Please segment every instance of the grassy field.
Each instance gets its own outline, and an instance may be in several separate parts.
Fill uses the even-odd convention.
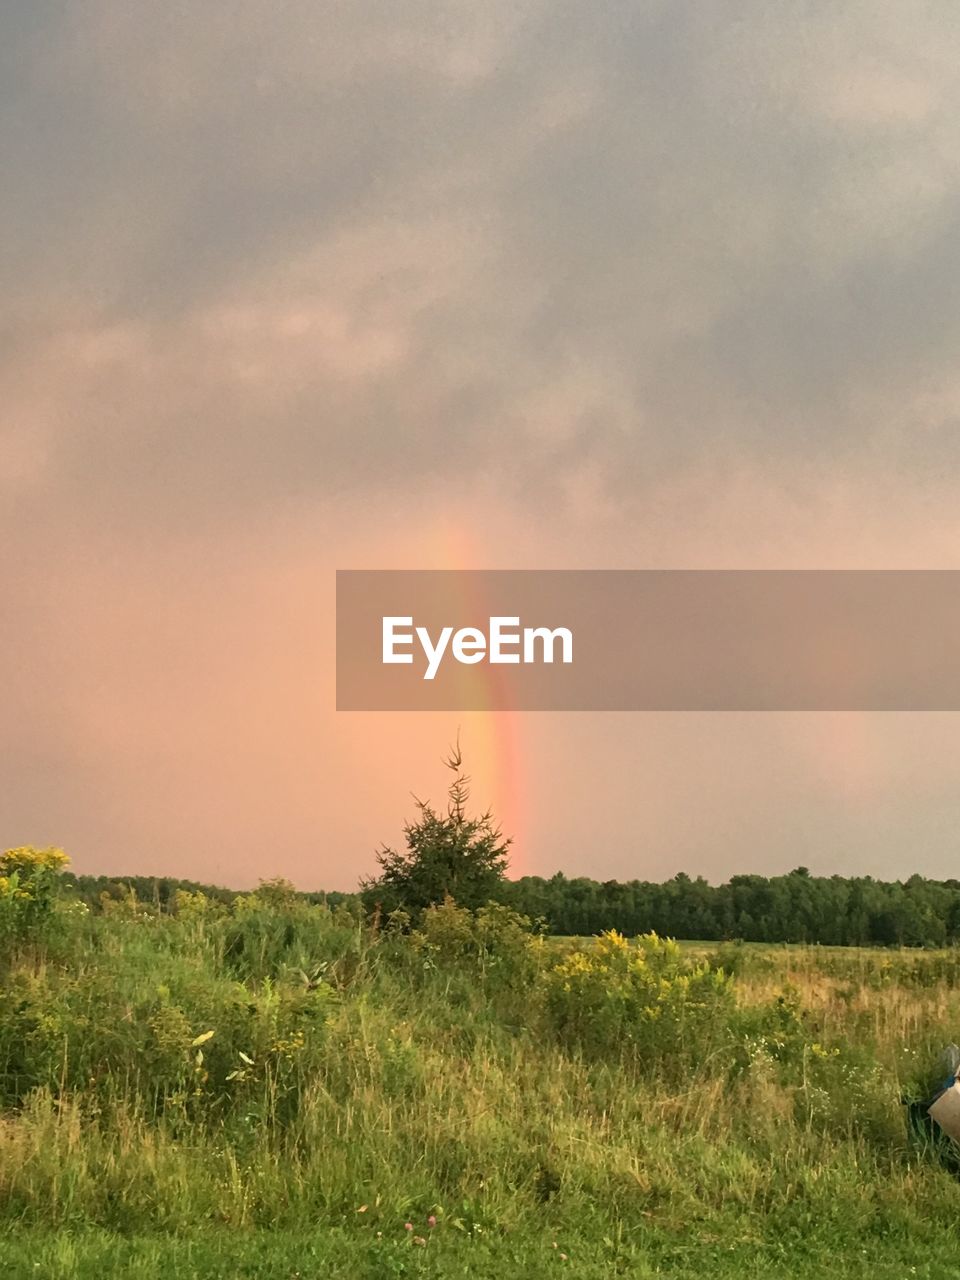
[[[176,916],[159,916],[131,901],[100,917],[61,907],[28,934],[4,940],[0,979],[0,1275],[15,1277],[347,1277],[726,1276],[960,1277],[960,1184],[937,1152],[909,1131],[900,1095],[920,1096],[937,1081],[942,1045],[960,1036],[960,957],[955,953],[664,945],[654,940],[537,940],[503,910],[479,915],[441,908],[414,934],[366,931],[351,918],[265,895],[243,898],[230,911],[186,894]]]

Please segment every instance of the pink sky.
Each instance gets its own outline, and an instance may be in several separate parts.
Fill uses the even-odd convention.
[[[409,792],[438,798],[445,782],[440,758],[459,727],[479,806],[491,804],[517,839],[513,871],[660,878],[682,869],[718,880],[743,870],[952,875],[960,802],[960,718],[949,715],[338,715],[333,709],[333,593],[336,568],[527,567],[960,568],[956,257],[960,126],[957,31],[946,2],[917,13],[859,3],[790,15],[755,0],[732,20],[722,7],[602,4],[581,15],[549,6],[415,0],[401,12],[246,0],[232,15],[96,1],[12,8],[0,17],[0,144],[12,179],[0,218],[0,613],[0,844],[62,843],[82,871],[174,874],[240,886],[279,873],[306,887],[351,888],[413,810]]]

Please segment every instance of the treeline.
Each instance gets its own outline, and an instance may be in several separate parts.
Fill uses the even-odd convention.
[[[611,928],[630,936],[650,931],[680,939],[719,941],[730,939],[776,943],[818,943],[826,945],[939,946],[960,942],[960,880],[932,881],[915,874],[904,882],[883,882],[870,878],[814,877],[803,866],[784,876],[737,875],[718,887],[681,873],[665,883],[601,881],[555,875],[548,879],[530,876],[504,883],[504,900],[527,916],[543,918],[552,933],[587,936]]]
[[[94,912],[102,911],[105,899],[109,902],[121,902],[133,894],[139,902],[153,906],[161,913],[174,913],[177,891],[201,894],[230,906],[242,891],[173,877],[129,876],[122,877],[81,875],[65,872],[62,876],[62,884]],[[334,909],[342,903],[359,903],[359,895],[337,891],[295,892],[296,899],[317,905],[325,905]]]
[[[960,943],[960,880],[932,881],[915,874],[904,882],[884,882],[871,878],[813,877],[802,867],[785,876],[737,875],[719,887],[682,873],[663,883],[640,881],[600,881],[558,873],[550,878],[530,876],[501,882],[496,896],[505,904],[536,920],[542,920],[551,934],[592,935],[612,928],[629,936],[650,932],[680,939],[713,941],[738,940],[774,943],[817,943],[828,945],[922,946],[935,947]],[[175,911],[177,890],[199,892],[230,905],[238,891],[170,877],[116,877],[66,874],[62,880],[94,911],[102,910],[103,900],[120,901],[132,894],[164,913]],[[296,893],[298,899],[335,908],[343,904],[360,913],[360,895],[335,891]]]

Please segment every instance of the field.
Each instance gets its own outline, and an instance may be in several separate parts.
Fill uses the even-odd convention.
[[[945,1152],[911,1130],[901,1096],[920,1097],[940,1078],[939,1054],[960,1032],[960,953],[663,943],[655,939],[539,939],[503,907],[473,915],[449,905],[428,913],[420,930],[370,929],[348,914],[284,898],[267,888],[228,907],[181,893],[175,914],[161,914],[131,898],[98,915],[66,901],[0,939],[0,1272],[9,1277],[354,1277],[727,1276],[960,1277],[960,1186]]]

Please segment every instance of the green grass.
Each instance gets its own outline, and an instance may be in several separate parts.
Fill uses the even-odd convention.
[[[648,1277],[960,1277],[960,1183],[907,1133],[900,1093],[921,1093],[936,1076],[938,1049],[960,1033],[960,967],[956,954],[753,947],[729,952],[735,979],[706,985],[690,976],[697,952],[580,942],[541,947],[505,916],[480,921],[453,910],[437,914],[420,937],[382,937],[320,908],[250,900],[226,912],[193,900],[176,919],[143,914],[133,903],[107,917],[54,916],[43,933],[9,943],[0,964],[0,1277],[265,1277],[275,1280],[316,1277]]]
[[[140,1280],[324,1280],[378,1280],[393,1276],[428,1277],[444,1280],[462,1275],[477,1280],[517,1280],[566,1274],[581,1280],[668,1275],[684,1280],[784,1277],[817,1280],[833,1276],[847,1280],[904,1280],[908,1277],[948,1280],[960,1276],[957,1251],[960,1240],[952,1233],[928,1240],[921,1222],[909,1229],[895,1224],[883,1238],[811,1229],[800,1238],[784,1237],[772,1222],[766,1239],[745,1241],[738,1237],[743,1228],[734,1221],[725,1230],[668,1235],[653,1228],[638,1231],[631,1240],[569,1239],[559,1230],[556,1249],[550,1232],[488,1238],[433,1233],[426,1246],[415,1246],[408,1238],[376,1239],[374,1232],[332,1227],[299,1232],[209,1233],[192,1238],[120,1237],[101,1232],[20,1235],[0,1242],[0,1274],[12,1277],[42,1277],[46,1280],[100,1280],[105,1276],[135,1276]]]

